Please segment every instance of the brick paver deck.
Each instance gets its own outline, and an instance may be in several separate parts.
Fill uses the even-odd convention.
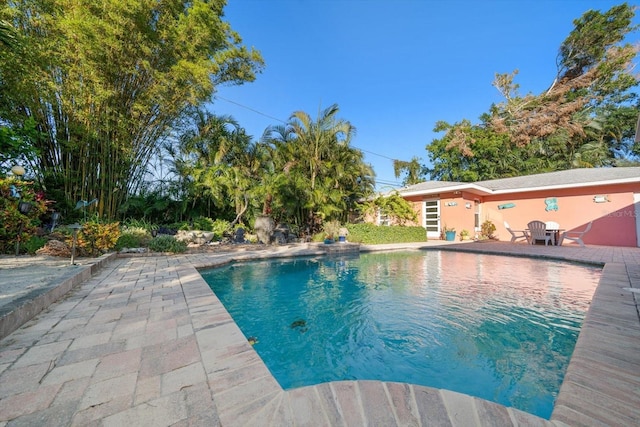
[[[635,293],[624,288],[640,287],[640,249],[599,247],[549,247],[502,243],[468,243],[443,246],[445,250],[461,250],[563,259],[606,265],[581,332],[550,422],[518,410],[454,392],[407,384],[349,380],[283,391],[196,269],[223,264],[233,260],[259,257],[304,255],[321,252],[319,245],[276,247],[269,250],[163,256],[113,257],[56,303],[0,341],[0,426],[7,425],[96,425],[209,426],[270,425],[274,426],[363,425],[444,425],[461,426],[484,425],[640,425],[640,324]],[[439,242],[430,242],[425,248],[439,248]]]

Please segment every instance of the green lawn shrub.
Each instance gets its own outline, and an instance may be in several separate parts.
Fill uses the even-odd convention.
[[[210,231],[213,231],[214,235],[213,241],[220,240],[223,238],[225,233],[230,231],[231,226],[229,221],[224,220],[220,219],[216,219],[213,223]]]
[[[409,243],[410,242],[427,242],[426,232],[424,228],[419,226],[378,226],[373,224],[363,223],[358,224],[346,224],[349,233],[346,239],[351,242],[367,244]]]
[[[35,255],[37,250],[45,246],[48,240],[47,238],[39,236],[33,235],[22,244],[21,243],[21,248],[23,248],[31,255]]]
[[[122,227],[121,234],[116,243],[115,249],[119,251],[125,248],[134,248],[147,247],[152,237],[149,231],[145,228],[137,226]]]
[[[150,241],[148,246],[151,251],[159,252],[184,253],[187,249],[187,243],[185,242],[176,240],[174,236],[166,235],[160,235]]]

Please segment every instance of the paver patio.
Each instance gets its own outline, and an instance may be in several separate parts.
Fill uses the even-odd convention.
[[[283,391],[199,273],[197,268],[223,264],[234,260],[260,257],[305,255],[323,252],[319,245],[295,245],[263,250],[160,256],[113,257],[60,300],[0,341],[0,425],[77,425],[230,426],[247,425],[300,426],[335,425],[497,425],[640,425],[640,324],[636,294],[624,289],[640,286],[640,248],[586,247],[550,247],[502,243],[468,243],[439,246],[439,242],[410,246],[542,257],[605,264],[603,274],[586,318],[550,422],[518,410],[454,392],[406,384],[371,381],[336,382]]]

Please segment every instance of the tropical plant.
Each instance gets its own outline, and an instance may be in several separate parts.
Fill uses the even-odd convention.
[[[17,241],[24,242],[35,233],[36,228],[41,222],[39,218],[47,211],[47,207],[49,203],[40,192],[36,192],[32,182],[20,180],[13,177],[0,179],[0,253],[13,253],[15,249]],[[19,211],[20,203],[26,203],[30,206],[30,210],[26,213]],[[21,250],[20,245],[17,250]]]
[[[35,255],[37,250],[38,250],[45,246],[48,241],[49,240],[45,237],[35,235],[31,235],[24,243],[24,247],[28,254]]]
[[[122,223],[123,232],[126,230],[144,230],[148,232],[158,228],[158,225],[151,222],[143,218],[126,218]]]
[[[149,161],[159,143],[171,134],[173,126],[191,109],[209,100],[217,85],[227,83],[238,84],[253,80],[264,64],[259,53],[244,47],[238,34],[222,19],[225,0],[162,1],[104,0],[100,2],[69,2],[61,0],[6,2],[0,7],[0,19],[10,22],[19,34],[21,49],[3,49],[0,65],[0,115],[13,130],[33,119],[40,134],[30,142],[39,153],[31,168],[38,181],[50,191],[60,191],[59,198],[73,201],[98,199],[98,213],[113,219],[129,195],[137,194],[144,179]]]
[[[416,212],[410,203],[400,195],[398,191],[394,191],[386,195],[382,195],[358,205],[360,210],[367,215],[374,215],[379,212],[391,218],[396,223],[400,225],[404,225],[408,222],[416,222],[418,218]]]
[[[276,219],[287,218],[289,222],[306,228],[311,232],[316,232],[321,221],[340,218],[346,219],[348,212],[356,207],[357,201],[370,195],[373,189],[373,170],[363,162],[363,155],[361,151],[350,147],[349,143],[355,132],[355,128],[347,121],[337,118],[338,106],[334,104],[324,110],[320,111],[315,121],[304,111],[294,112],[286,126],[277,126],[268,128],[260,141],[267,146],[269,170],[268,181],[270,191],[265,195],[265,205],[264,212],[272,212]]]
[[[264,160],[264,147],[258,143],[252,143],[251,139],[233,118],[226,116],[217,116],[204,112],[198,112],[192,116],[192,123],[184,131],[175,145],[166,144],[167,151],[175,166],[176,173],[184,183],[188,183],[190,204],[189,209],[192,215],[197,213],[211,217],[233,218],[232,224],[244,221],[246,213],[251,214],[249,207],[258,207],[259,180],[263,174]]]
[[[152,237],[148,229],[144,227],[127,226],[121,228],[121,232],[115,245],[115,249],[119,251],[125,248],[134,248],[147,247]]]
[[[14,47],[17,43],[15,30],[12,25],[8,22],[0,19],[0,46],[4,45],[4,47]]]
[[[82,223],[76,237],[76,247],[78,254],[82,256],[97,257],[115,248],[117,242],[120,235],[120,226],[119,222],[103,222],[98,219],[94,218]],[[71,248],[73,244],[73,233],[67,230],[65,243]],[[60,229],[64,229],[62,226]]]
[[[445,223],[444,226],[442,228],[442,233],[454,232],[457,230],[453,227],[448,227]]]
[[[175,237],[167,235],[162,235],[152,239],[149,243],[149,249],[156,252],[184,253],[187,249],[187,243],[183,241],[176,240]]]
[[[494,239],[496,238],[495,234],[496,228],[495,224],[490,220],[486,219],[481,225],[481,238],[486,239]]]
[[[342,226],[339,221],[335,220],[324,222],[323,227],[324,238],[326,239],[335,240],[339,235]]]

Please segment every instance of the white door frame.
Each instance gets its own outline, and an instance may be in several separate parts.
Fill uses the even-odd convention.
[[[441,236],[440,206],[440,198],[432,198],[423,200],[422,207],[422,222],[423,226],[426,230],[426,234],[428,239],[439,239]],[[429,218],[427,214],[427,206],[429,206],[430,210],[429,214]],[[435,219],[435,227],[432,223]],[[431,223],[427,224],[428,218]],[[435,208],[435,211],[432,209]]]

